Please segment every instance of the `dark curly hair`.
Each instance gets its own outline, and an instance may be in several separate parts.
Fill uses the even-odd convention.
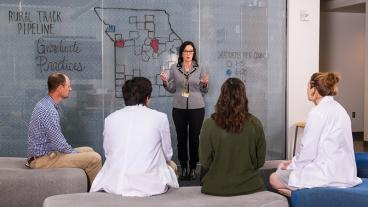
[[[242,130],[242,126],[249,116],[248,107],[248,100],[246,94],[245,85],[240,79],[236,78],[228,78],[224,83],[221,88],[221,92],[218,100],[215,106],[215,113],[211,115],[217,125],[222,128],[226,130],[227,132],[238,133]]]

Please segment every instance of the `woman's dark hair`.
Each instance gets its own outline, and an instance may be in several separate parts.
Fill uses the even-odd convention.
[[[245,121],[249,117],[248,106],[248,100],[246,94],[245,85],[240,79],[236,78],[228,78],[224,83],[221,88],[221,92],[218,100],[215,106],[215,113],[211,116],[214,120],[217,125],[222,128],[229,132],[238,133],[242,130],[242,127]]]
[[[194,66],[198,66],[197,56],[196,47],[195,47],[193,42],[189,41],[184,41],[186,42],[182,43],[179,49],[178,61],[177,65],[178,67],[182,67],[183,57],[183,52],[186,46],[191,45],[193,48],[193,58],[192,58]]]
[[[310,83],[310,87],[312,88],[314,87],[322,97],[327,96],[333,96],[337,94],[337,86],[336,86],[340,79],[340,77],[338,74],[331,72],[317,72],[319,73],[315,73],[311,76]]]
[[[47,83],[48,87],[48,91],[49,93],[54,92],[57,88],[58,86],[63,85],[65,84],[66,80],[66,75],[62,73],[58,72],[54,73],[53,73],[48,76],[48,80]]]
[[[122,86],[122,90],[124,101],[126,106],[129,106],[141,104],[145,105],[147,100],[147,98],[151,97],[152,87],[150,80],[144,77],[134,77],[133,79],[125,81],[124,85]]]

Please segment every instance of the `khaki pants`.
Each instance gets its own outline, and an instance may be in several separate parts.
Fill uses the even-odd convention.
[[[175,173],[178,178],[178,171],[177,166],[175,162],[171,160],[171,161],[168,162],[167,165],[174,170]]]
[[[34,169],[57,168],[79,168],[83,169],[86,173],[89,181],[89,186],[91,185],[95,177],[102,167],[101,156],[97,153],[90,147],[80,147],[74,149],[80,153],[65,154],[58,152],[51,152],[46,155],[39,157],[35,159],[30,163],[30,167]]]
[[[166,163],[168,164],[167,165],[169,169],[170,173],[170,180],[167,184],[169,187],[174,188],[179,188],[179,184],[177,178],[178,180],[178,175],[177,166],[175,162],[171,161],[170,161]]]

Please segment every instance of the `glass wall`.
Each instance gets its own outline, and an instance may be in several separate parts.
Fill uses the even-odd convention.
[[[282,0],[235,0],[231,1],[205,0],[116,0],[52,1],[38,0],[18,1],[7,0],[0,2],[0,12],[2,29],[0,33],[0,82],[0,156],[25,156],[27,126],[34,106],[47,92],[46,78],[49,74],[56,71],[66,72],[71,78],[73,90],[70,97],[61,103],[62,129],[69,143],[76,147],[86,145],[93,147],[103,155],[102,143],[103,119],[114,111],[123,107],[121,88],[124,81],[135,76],[144,76],[150,79],[153,85],[151,107],[167,114],[170,121],[174,153],[176,158],[176,135],[171,115],[172,105],[171,95],[164,90],[159,77],[160,70],[169,69],[172,64],[176,64],[178,48],[183,41],[189,40],[194,42],[198,49],[199,63],[209,73],[209,93],[205,95],[207,118],[212,113],[219,94],[221,84],[229,77],[237,77],[243,80],[246,85],[250,111],[262,120],[267,140],[267,159],[282,159],[285,155],[286,48],[286,2]]]

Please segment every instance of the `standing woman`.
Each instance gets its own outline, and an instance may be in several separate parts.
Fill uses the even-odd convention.
[[[246,94],[244,82],[237,78],[228,78],[222,86],[220,95],[215,107],[215,112],[210,118],[206,119],[201,130],[199,154],[202,167],[201,171],[202,193],[224,196],[232,196],[252,193],[265,190],[263,180],[258,169],[264,165],[266,152],[266,143],[262,125],[258,118],[248,112],[248,100]]]
[[[363,182],[357,175],[357,171],[354,152],[351,125],[351,121],[345,109],[339,103],[334,100],[333,96],[337,94],[337,84],[341,78],[337,74],[329,72],[325,73],[319,72],[312,75],[307,87],[307,92],[308,100],[314,103],[315,107],[311,109],[307,117],[304,135],[301,140],[299,152],[290,160],[280,163],[278,170],[270,176],[270,183],[274,189],[287,196],[291,197],[291,191],[302,188],[327,187],[334,187],[343,188],[352,187]]]
[[[205,109],[203,94],[208,92],[208,76],[198,64],[196,49],[193,43],[189,41],[185,41],[180,47],[178,61],[177,65],[173,65],[170,70],[170,73],[164,72],[160,74],[164,86],[167,91],[174,94],[173,97],[173,107],[172,114],[174,123],[176,128],[177,138],[178,158],[182,169],[180,176],[181,179],[196,179],[196,166],[199,159],[198,158],[199,133],[204,119]],[[188,168],[188,150],[187,146],[188,140],[188,133],[189,135],[189,171]]]

